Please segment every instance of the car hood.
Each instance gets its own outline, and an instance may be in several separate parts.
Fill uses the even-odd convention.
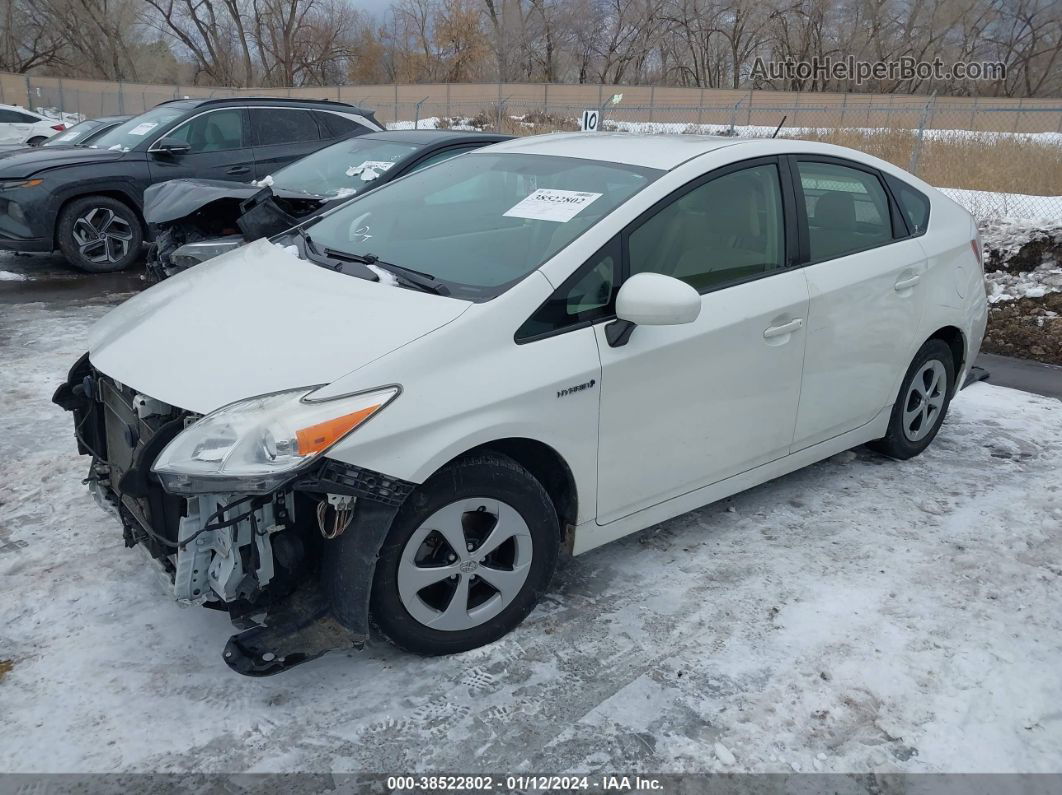
[[[89,341],[90,362],[101,372],[148,396],[196,413],[205,413],[240,399],[284,390],[329,383],[456,319],[471,303],[336,273],[304,260],[264,239],[181,273],[147,290],[108,313],[92,330]]]
[[[250,183],[239,183],[230,181],[202,179],[176,179],[152,185],[145,190],[143,209],[145,221],[150,224],[162,224],[182,218],[218,199],[227,198],[244,200],[260,192],[262,188]]]
[[[113,161],[123,158],[127,153],[121,151],[80,147],[67,148],[63,147],[29,147],[29,148],[0,152],[0,179],[28,177],[48,169],[71,165],[80,165]]]

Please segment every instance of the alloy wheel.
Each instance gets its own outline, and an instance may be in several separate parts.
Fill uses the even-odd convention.
[[[89,262],[98,263],[117,263],[127,256],[134,234],[130,223],[107,207],[95,207],[76,219],[73,226],[72,235],[82,257]]]
[[[944,365],[934,358],[924,364],[912,380],[903,405],[903,431],[909,441],[916,442],[924,438],[933,430],[940,418],[946,397],[947,375]]]
[[[523,517],[512,507],[496,499],[472,497],[453,502],[432,514],[414,532],[404,546],[397,571],[397,585],[401,603],[416,621],[435,630],[454,631],[471,629],[495,617],[514,601],[527,579],[533,553],[531,534]]]

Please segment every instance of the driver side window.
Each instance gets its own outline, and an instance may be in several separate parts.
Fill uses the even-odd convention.
[[[738,283],[784,266],[784,232],[780,183],[777,165],[769,163],[750,167],[714,178],[688,191],[657,212],[628,235],[630,273],[653,272],[672,276],[688,283],[702,293]]]
[[[240,149],[246,147],[246,134],[242,109],[223,109],[205,113],[196,117],[169,133],[165,137],[179,140],[190,144],[189,154]]]

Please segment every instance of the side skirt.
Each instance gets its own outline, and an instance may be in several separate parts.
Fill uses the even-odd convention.
[[[575,529],[573,555],[577,555],[614,540],[754,487],[885,435],[892,408],[889,404],[871,422],[854,430],[795,452],[785,457],[718,482],[678,496],[605,525],[598,525],[595,520],[582,523]]]

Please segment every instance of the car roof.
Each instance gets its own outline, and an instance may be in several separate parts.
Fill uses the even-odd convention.
[[[360,138],[383,140],[416,144],[437,144],[466,141],[473,141],[496,142],[508,140],[514,136],[484,132],[438,129],[424,129],[420,130],[388,130],[363,134]]]
[[[491,152],[508,152],[571,157],[670,170],[695,157],[720,148],[737,145],[756,139],[739,139],[734,137],[678,134],[643,134],[596,132],[581,133],[558,133],[517,138],[492,146]]]

